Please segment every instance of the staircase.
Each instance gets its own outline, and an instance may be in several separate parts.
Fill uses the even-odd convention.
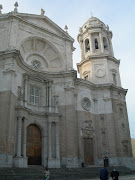
[[[54,169],[50,169],[50,180],[77,180],[86,179],[90,179],[94,178],[99,177],[99,174],[101,167],[85,167],[81,168],[64,168]],[[28,166],[28,168],[0,168],[0,180],[40,180],[44,179],[43,176],[44,168],[41,166]],[[117,166],[119,167],[116,167],[120,174],[120,175],[135,174],[135,171],[132,171],[128,168],[121,166]],[[109,175],[113,168],[114,167],[108,167]]]

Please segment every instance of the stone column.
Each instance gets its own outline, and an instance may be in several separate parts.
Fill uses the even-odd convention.
[[[84,58],[84,50],[83,45],[83,41],[80,42],[81,52],[81,60],[85,59]]]
[[[17,136],[18,134],[17,147],[17,157],[21,157],[21,135],[22,121],[22,117],[19,116],[18,119],[18,131]]]
[[[53,158],[52,157],[52,148],[51,135],[51,122],[49,122],[49,128],[48,133],[49,141],[48,139],[49,149],[49,159]]]
[[[56,122],[56,158],[60,158],[59,147],[59,124],[60,123]]]
[[[24,127],[23,131],[24,129],[23,134],[23,157],[26,157],[26,118],[24,118],[24,124],[23,124],[24,126],[23,129]]]
[[[49,106],[48,101],[48,81],[46,84],[46,106],[48,107]]]
[[[52,99],[52,95],[51,82],[49,82],[48,92],[49,104],[49,112],[52,112],[52,101],[51,103]]]
[[[93,53],[94,51],[93,46],[93,42],[92,35],[91,33],[89,37],[90,39],[90,52]]]
[[[111,39],[109,37],[109,42],[110,48],[109,46],[111,54],[113,57],[114,55],[113,48]]]
[[[51,98],[52,94],[51,87],[51,82],[49,82],[49,106],[51,106]]]
[[[27,107],[27,102],[28,96],[27,98],[28,94],[28,78],[26,76],[25,83],[25,107]]]
[[[103,38],[101,32],[99,33],[100,45],[101,49],[101,53],[104,53],[104,51]]]

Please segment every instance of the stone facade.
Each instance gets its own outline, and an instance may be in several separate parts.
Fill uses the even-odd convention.
[[[132,138],[131,141],[133,154],[134,159],[135,161],[135,139]]]
[[[84,163],[87,165],[103,166],[106,162],[109,166],[116,165],[124,165],[133,168],[133,161],[128,119],[125,98],[127,91],[121,87],[119,71],[119,61],[114,57],[112,45],[111,41],[112,33],[107,26],[97,18],[92,17],[80,28],[80,32],[78,38],[81,48],[81,62],[77,64],[81,79],[77,78],[77,73],[73,68],[72,53],[74,50],[73,44],[74,40],[68,33],[64,31],[47,17],[45,16],[43,10],[40,16],[15,12],[0,15],[0,110],[0,167],[26,167],[30,164],[40,164],[49,168],[72,167],[79,167]],[[31,146],[34,147],[34,152],[29,150]],[[39,147],[41,151],[39,154]]]

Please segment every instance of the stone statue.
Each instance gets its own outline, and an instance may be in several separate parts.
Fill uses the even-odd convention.
[[[15,6],[14,11],[16,14],[18,12],[17,8],[18,6],[18,2],[17,2],[13,5]]]
[[[2,5],[0,5],[0,14],[2,14],[1,10],[3,9]]]
[[[109,26],[107,24],[107,31],[109,31]]]
[[[64,28],[67,33],[68,28],[66,24],[65,27],[66,28]]]
[[[41,16],[44,16],[45,12],[44,9],[41,8]]]
[[[83,31],[81,27],[79,29],[80,34],[81,33],[83,32]]]

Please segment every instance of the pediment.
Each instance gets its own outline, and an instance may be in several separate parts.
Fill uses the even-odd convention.
[[[32,25],[34,25],[40,28],[42,28],[47,31],[56,35],[58,35],[68,39],[72,41],[74,41],[74,39],[67,33],[61,28],[46,16],[35,15],[27,14],[21,14],[23,13],[19,14],[19,12],[16,17],[18,17],[22,19],[24,21]]]

